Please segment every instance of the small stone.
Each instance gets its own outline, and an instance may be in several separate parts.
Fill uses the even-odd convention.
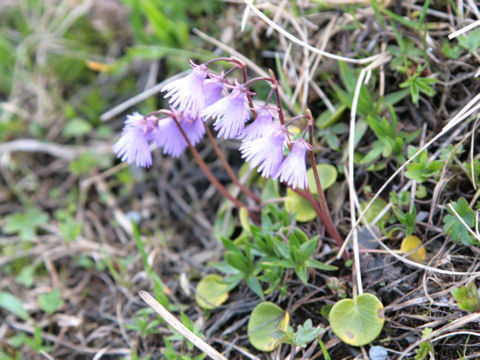
[[[370,348],[369,352],[369,356],[370,360],[386,360],[388,356],[388,354],[387,349],[382,346],[374,346]]]

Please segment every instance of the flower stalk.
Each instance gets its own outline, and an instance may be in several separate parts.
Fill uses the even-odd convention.
[[[315,159],[313,144],[313,118],[311,113],[309,109],[307,109],[307,113],[309,133],[309,141],[311,148],[309,152],[309,156],[312,169],[314,175],[318,198],[317,202],[320,209],[318,215],[320,219],[324,225],[328,233],[336,242],[340,248],[343,244],[343,240],[341,236],[338,232],[331,217],[330,213],[324,192],[322,188]]]

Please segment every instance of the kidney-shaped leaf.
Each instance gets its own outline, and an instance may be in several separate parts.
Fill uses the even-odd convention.
[[[204,309],[209,310],[213,309],[220,305],[226,301],[228,297],[227,284],[223,282],[223,278],[219,275],[215,274],[211,274],[204,277],[197,285],[195,299],[197,303],[200,307]]]
[[[320,183],[323,190],[325,190],[335,183],[337,176],[337,171],[334,165],[327,164],[318,164],[317,169],[319,176]],[[317,194],[317,189],[314,175],[312,167],[307,171],[308,183],[310,189],[313,194]]]
[[[385,320],[384,317],[383,305],[377,297],[371,294],[366,293],[357,297],[356,300],[350,299],[343,299],[336,303],[332,308],[329,314],[329,322],[334,333],[344,342],[350,345],[357,346],[361,346],[372,342],[381,332]]]
[[[275,304],[270,302],[261,302],[255,307],[250,316],[248,323],[248,338],[253,347],[261,351],[266,351],[264,352],[272,351],[281,341],[276,337],[272,336],[276,331],[281,330],[286,331],[289,323],[289,314]]]
[[[285,207],[289,213],[296,213],[295,219],[300,222],[306,222],[312,220],[317,216],[315,211],[308,201],[303,198],[292,190],[293,189],[287,188],[287,196],[285,200]]]
[[[309,202],[296,193],[291,188],[287,188],[287,196],[285,200],[285,206],[287,210],[292,213],[296,213],[296,221],[305,222],[312,220],[317,216],[315,211]],[[337,171],[335,167],[329,164],[318,164],[317,168],[322,189],[324,190],[334,184],[337,178]],[[308,181],[310,191],[314,194],[318,194],[312,167],[307,171]]]

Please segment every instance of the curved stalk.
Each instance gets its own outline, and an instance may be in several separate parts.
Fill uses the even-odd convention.
[[[218,157],[222,163],[226,171],[232,180],[240,189],[243,192],[257,203],[261,203],[261,199],[252,192],[241,183],[228,163],[228,162],[220,149],[217,144],[207,124],[205,122],[204,125],[206,130],[207,136],[213,147]]]
[[[175,116],[172,116],[187,144],[192,154],[200,167],[208,179],[217,189],[221,194],[232,202],[238,209],[245,207],[248,211],[250,217],[254,220],[258,220],[258,209],[254,209],[250,208],[245,204],[230,194],[226,188],[219,182],[210,170],[196,149],[192,144],[189,139],[184,130]]]

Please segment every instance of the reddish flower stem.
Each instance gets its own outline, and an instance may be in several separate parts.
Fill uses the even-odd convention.
[[[189,139],[184,130],[175,116],[172,116],[184,138],[192,154],[200,167],[208,179],[217,189],[221,194],[232,202],[239,209],[243,207],[247,209],[252,220],[257,221],[259,220],[258,211],[257,209],[253,209],[248,207],[242,202],[230,194],[227,190],[216,178],[210,170],[196,149],[192,144]]]
[[[281,99],[278,86],[278,82],[273,71],[270,68],[269,70],[271,82],[271,88],[274,90],[278,109],[279,119],[282,125],[285,125],[285,119],[282,106]]]
[[[249,106],[251,110],[253,119],[255,120],[257,116],[257,114],[255,110],[254,109],[253,101],[250,93],[247,90],[247,97]],[[248,76],[247,71],[246,64],[243,63],[242,69],[243,83],[247,83],[248,81]]]
[[[317,189],[318,205],[320,209],[319,217],[326,229],[329,235],[336,241],[338,246],[341,247],[343,243],[343,239],[337,230],[331,217],[323,189],[322,189],[320,180],[316,164],[313,145],[313,119],[310,110],[307,109],[307,113],[309,132],[309,141],[311,148],[309,152],[309,157],[314,176]]]
[[[207,124],[205,122],[204,124],[208,138],[212,145],[218,157],[222,163],[226,171],[234,183],[239,187],[241,191],[254,200],[257,204],[261,204],[261,199],[252,192],[241,183],[230,166],[228,162],[220,149],[217,144]]]

